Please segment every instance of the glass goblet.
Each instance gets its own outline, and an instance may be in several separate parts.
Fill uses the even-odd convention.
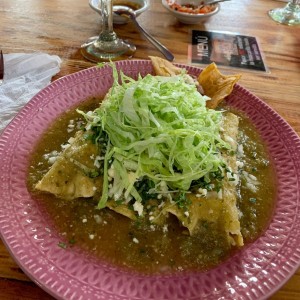
[[[277,8],[273,9],[268,12],[269,16],[275,21],[282,24],[289,25],[299,25],[300,23],[300,9],[299,0],[290,0],[286,6],[282,8]]]
[[[99,0],[99,7],[101,11],[101,31],[98,38],[94,40],[92,38],[86,43],[82,46],[81,51],[84,57],[89,60],[95,62],[99,62],[104,61],[125,59],[131,57],[135,53],[136,47],[132,44],[122,39],[118,38],[117,34],[113,31],[113,0]]]

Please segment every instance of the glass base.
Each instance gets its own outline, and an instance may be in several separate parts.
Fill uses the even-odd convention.
[[[300,8],[298,5],[288,4],[286,7],[282,8],[277,8],[273,9],[268,12],[269,16],[275,21],[279,23],[292,26],[295,25],[299,25],[300,23]]]
[[[81,52],[84,57],[89,60],[94,62],[98,62],[119,60],[126,59],[132,57],[136,50],[136,47],[132,44],[128,42],[118,38],[114,39],[116,40],[110,41],[102,41],[98,38],[95,42],[89,40],[86,44],[86,46],[81,48]]]

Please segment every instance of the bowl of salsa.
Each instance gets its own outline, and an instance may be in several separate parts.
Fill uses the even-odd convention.
[[[162,0],[162,5],[174,16],[182,23],[187,24],[194,24],[204,22],[212,16],[218,13],[220,9],[220,4],[215,4],[205,5],[203,0],[194,1],[190,0]]]

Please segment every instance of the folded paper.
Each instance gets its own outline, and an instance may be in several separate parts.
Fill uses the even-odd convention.
[[[5,71],[3,84],[0,87],[0,133],[25,104],[36,94],[50,83],[52,77],[60,71],[61,59],[57,56],[44,53],[33,53],[29,54],[21,53],[15,53],[13,54],[4,54]]]

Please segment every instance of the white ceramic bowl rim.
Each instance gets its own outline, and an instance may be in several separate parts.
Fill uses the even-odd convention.
[[[148,9],[150,5],[150,1],[148,0],[130,0],[134,3],[140,3],[142,7],[135,11],[135,12],[137,15],[143,12],[147,9]],[[100,9],[98,7],[99,0],[89,0],[89,4],[91,7],[91,8],[95,10],[99,13],[101,13]],[[122,4],[117,4],[120,5]]]
[[[139,3],[141,4],[141,8],[140,8],[134,12],[138,15],[140,14],[149,8],[150,4],[150,0],[130,0],[135,3]]]

